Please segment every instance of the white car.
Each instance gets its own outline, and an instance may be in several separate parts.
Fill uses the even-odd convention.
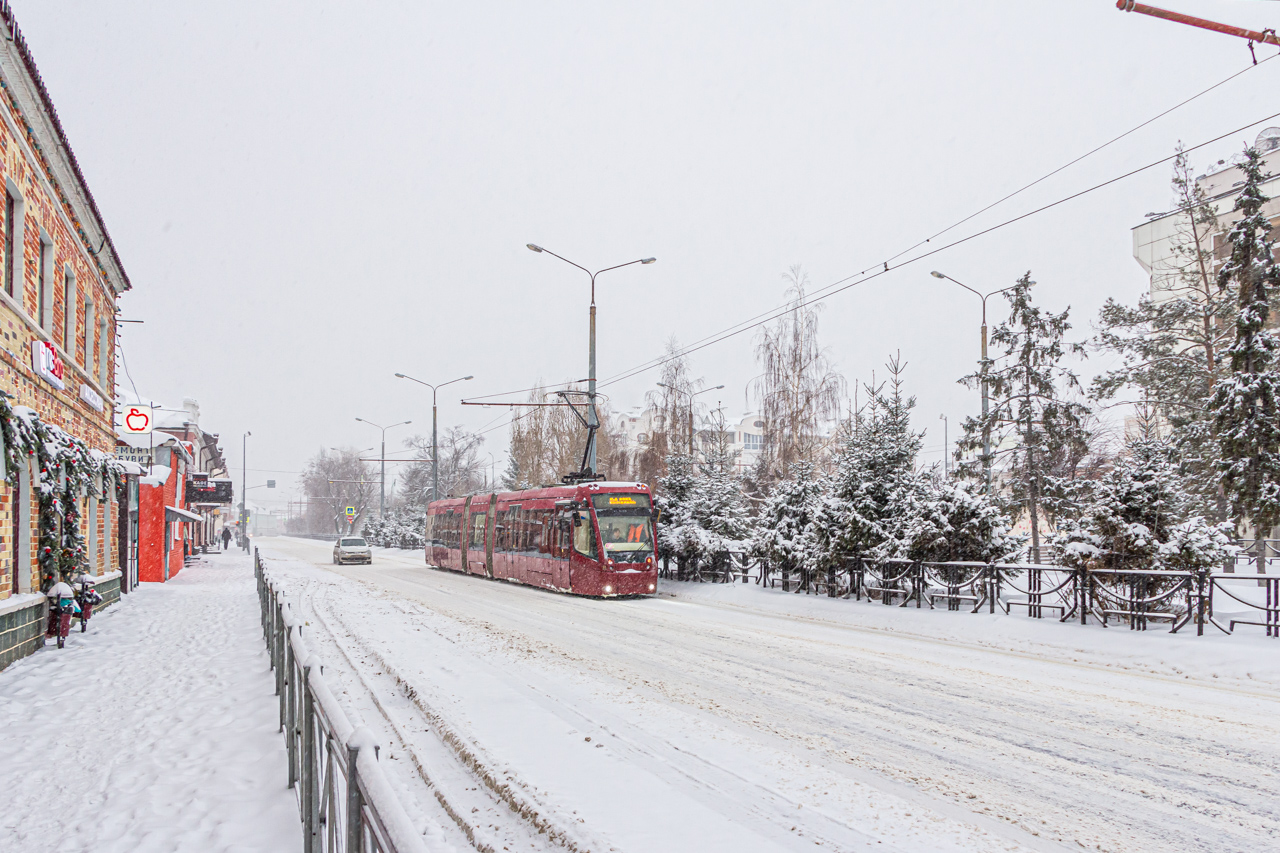
[[[364,538],[356,537],[341,537],[335,543],[333,554],[333,560],[334,564],[359,563],[372,564],[372,558],[371,549]]]

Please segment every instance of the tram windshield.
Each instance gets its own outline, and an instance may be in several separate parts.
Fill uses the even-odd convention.
[[[636,494],[627,495],[607,494],[593,496],[605,556],[621,563],[641,563],[654,554],[653,539],[649,513],[650,501],[648,495]]]

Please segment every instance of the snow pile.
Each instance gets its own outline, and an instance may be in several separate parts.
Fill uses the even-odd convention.
[[[165,585],[146,584],[91,620],[86,634],[73,631],[64,650],[48,647],[0,672],[0,731],[6,733],[0,768],[4,807],[0,823],[0,848],[10,853],[87,850],[97,853],[163,853],[167,851],[300,851],[301,831],[294,793],[288,789],[284,741],[278,732],[278,707],[261,633],[258,602],[249,558],[231,552],[201,559]]]

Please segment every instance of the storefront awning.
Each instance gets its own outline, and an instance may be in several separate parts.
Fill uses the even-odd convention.
[[[165,506],[165,520],[168,522],[204,522],[202,516],[190,512],[176,507]]]

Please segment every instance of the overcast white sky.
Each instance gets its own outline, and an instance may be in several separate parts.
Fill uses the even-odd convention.
[[[392,376],[398,370],[435,383],[470,373],[476,380],[442,391],[441,424],[498,425],[506,410],[459,407],[460,387],[475,396],[586,376],[587,276],[524,245],[534,241],[594,269],[654,254],[660,261],[599,278],[599,374],[606,378],[657,355],[670,335],[688,343],[781,302],[785,269],[801,263],[817,288],[870,266],[1249,64],[1245,42],[1117,10],[1111,0],[722,3],[127,2],[12,0],[16,12],[135,288],[123,297],[124,349],[140,393],[171,405],[197,397],[206,428],[220,433],[239,483],[241,432],[250,429],[250,485],[276,477],[286,498],[306,459],[322,446],[375,444],[379,434],[354,417],[430,430],[429,392]],[[840,294],[825,303],[821,333],[848,379],[866,379],[901,349],[931,457],[941,456],[940,412],[956,424],[977,407],[976,395],[955,383],[977,360],[979,307],[975,297],[927,275],[935,267],[981,290],[1005,287],[1030,268],[1039,301],[1056,310],[1069,305],[1081,337],[1106,296],[1134,301],[1147,282],[1132,256],[1130,228],[1170,203],[1167,165]],[[955,232],[960,236],[1169,154],[1179,139],[1192,145],[1279,111],[1280,60],[1263,65]],[[736,416],[755,368],[750,333],[696,353],[692,365]],[[1166,0],[1158,5],[1256,28],[1280,26],[1280,5],[1242,0]],[[607,388],[615,409],[640,404],[652,373]],[[1198,167],[1236,153],[1264,124],[1193,155]],[[487,436],[501,472],[508,437],[501,428]]]

